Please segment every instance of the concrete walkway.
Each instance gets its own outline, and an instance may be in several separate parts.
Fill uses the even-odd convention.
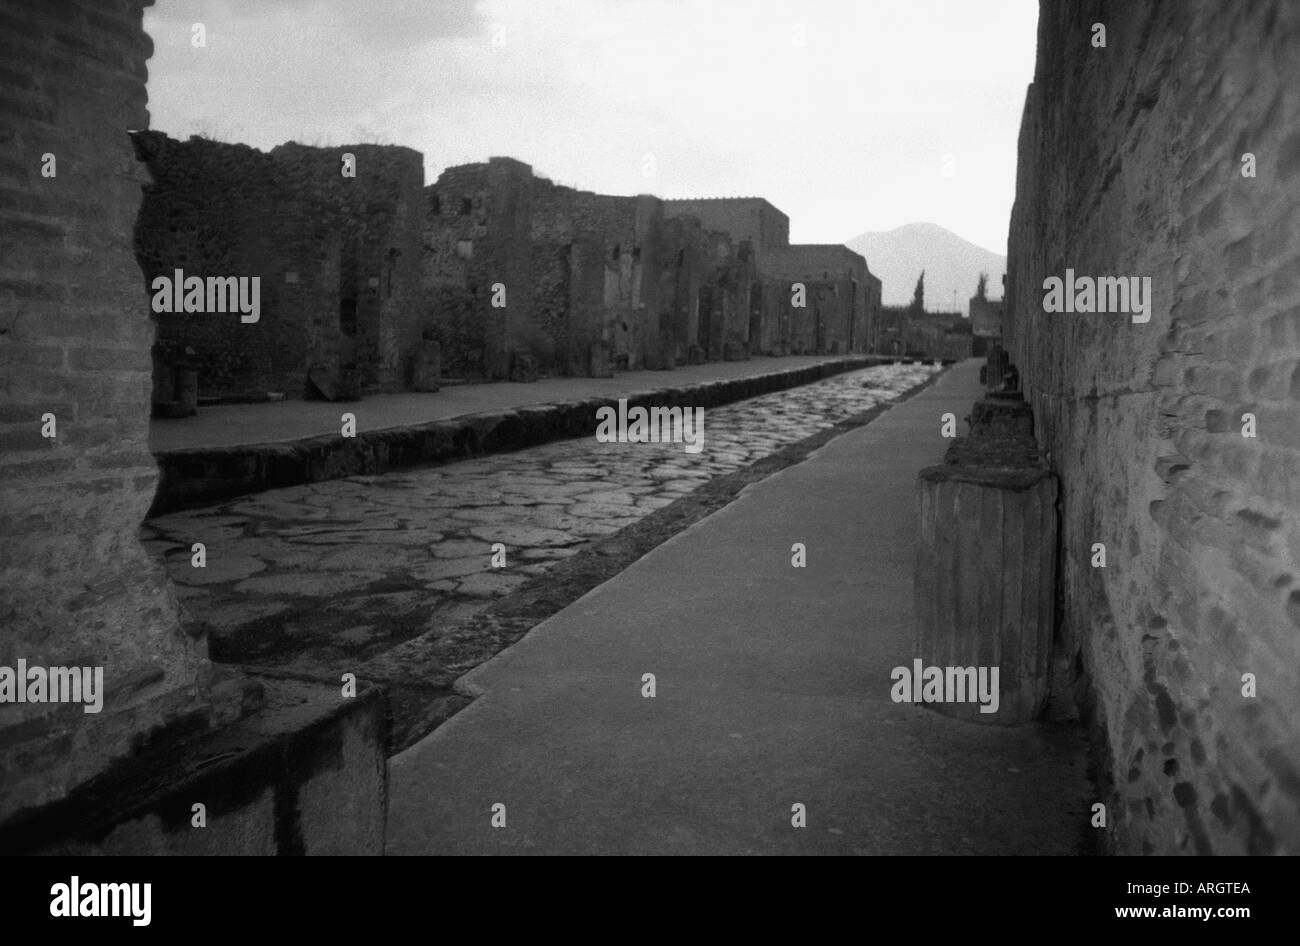
[[[351,411],[359,417],[359,427],[374,430],[418,425],[469,414],[506,411],[525,406],[597,398],[616,398],[650,389],[748,377],[840,360],[845,356],[755,357],[745,361],[707,363],[665,371],[620,372],[610,378],[550,378],[531,383],[506,382],[447,386],[436,392],[369,396],[357,402],[286,400],[281,402],[203,406],[195,416],[182,419],[153,419],[150,426],[150,451],[157,453],[199,448],[223,448],[250,444],[277,443],[339,433],[340,411]]]
[[[947,410],[964,417],[977,394],[978,362],[959,365],[926,391],[832,442],[804,462],[747,489],[735,502],[679,535],[549,620],[461,681],[483,695],[428,737],[391,760],[388,853],[943,854],[1074,854],[1089,803],[1081,736],[1073,726],[992,727],[963,722],[890,700],[890,670],[912,661],[912,566],[916,539],[915,476],[922,467],[941,461],[940,415]],[[807,544],[807,568],[791,568],[792,543]],[[792,804],[806,805],[807,828],[792,828]],[[645,673],[655,674],[657,697],[641,696]],[[506,827],[491,827],[495,804],[505,805]]]

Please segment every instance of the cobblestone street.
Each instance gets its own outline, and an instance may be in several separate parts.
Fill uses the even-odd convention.
[[[190,627],[208,631],[213,658],[331,677],[403,641],[450,628],[568,556],[688,494],[712,478],[733,471],[900,394],[939,370],[929,365],[883,365],[707,411],[703,453],[689,454],[682,443],[599,443],[592,437],[382,477],[357,477],[270,491],[215,506],[158,516],[143,525],[143,540],[173,577]],[[193,567],[191,546],[198,541],[205,545],[206,567]],[[493,567],[493,544],[505,545],[506,567]]]

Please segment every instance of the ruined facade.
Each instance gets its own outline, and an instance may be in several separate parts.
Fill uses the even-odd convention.
[[[534,176],[529,166],[509,158],[492,158],[488,162],[448,168],[427,190],[425,234],[425,282],[448,373],[468,377],[530,379],[540,373],[601,376],[613,370],[668,369],[679,363],[747,357],[756,268],[752,245],[723,230],[705,228],[697,218],[667,215],[664,202],[652,196],[621,197],[581,191]]]
[[[1300,15],[1290,3],[1114,4],[1075,0],[1040,4],[1037,69],[1024,109],[1008,261],[1006,339],[1035,413],[1038,440],[1060,476],[1062,623],[1059,636],[1093,720],[1113,849],[1136,853],[1300,853],[1300,409]],[[1135,313],[1044,312],[1044,281],[1069,269],[1082,276],[1150,278],[1149,322]],[[1106,46],[1093,45],[1096,22],[1106,29]]]
[[[256,322],[243,322],[237,313],[157,313],[159,344],[198,368],[200,396],[239,397],[274,391],[302,398],[336,383],[340,370],[355,370],[361,392],[396,391],[409,386],[412,356],[421,337],[427,307],[421,281],[422,155],[407,148],[364,145],[316,148],[290,143],[264,153],[250,147],[194,137],[183,143],[147,130],[133,135],[137,154],[151,174],[136,230],[136,251],[148,285],[158,276],[259,277],[261,314]],[[344,155],[351,155],[350,176],[345,175]]]
[[[469,378],[528,380],[540,373],[599,376],[613,370],[660,369],[707,360],[742,359],[754,354],[863,352],[871,349],[881,286],[859,255],[840,245],[789,246],[787,216],[760,198],[665,202],[652,196],[621,197],[576,190],[534,176],[528,164],[501,157],[447,169],[427,190],[424,238],[424,283],[448,373]],[[791,284],[806,282],[805,307],[792,307]]]
[[[736,239],[750,243],[757,275],[749,306],[750,318],[742,337],[747,350],[764,354],[878,352],[881,281],[870,273],[865,258],[841,244],[789,244],[789,217],[761,197],[669,200],[665,203],[671,216],[696,217],[706,226],[729,232]],[[805,285],[804,306],[793,305],[792,285],[797,282]]]
[[[127,128],[147,128],[146,61],[152,52],[138,0],[76,0],[55,6],[9,0],[0,4],[0,39],[6,66],[0,73],[6,133],[0,136],[0,357],[5,381],[0,397],[0,469],[5,483],[0,511],[0,666],[103,667],[102,711],[88,714],[81,703],[0,703],[0,826],[14,815],[61,799],[165,728],[203,726],[208,714],[205,692],[212,676],[204,642],[181,634],[175,598],[160,567],[141,547],[136,534],[157,486],[157,469],[147,447],[153,326],[131,238],[147,173],[135,160]]]
[[[768,252],[764,261],[764,272],[770,276],[769,281],[785,289],[785,303],[789,304],[789,287],[796,282],[803,284],[806,290],[804,311],[792,310],[785,341],[790,350],[797,353],[810,352],[835,354],[876,350],[875,333],[879,320],[881,281],[870,274],[864,257],[845,246],[837,244],[803,244],[774,249]]]

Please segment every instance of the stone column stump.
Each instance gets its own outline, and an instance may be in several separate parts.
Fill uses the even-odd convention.
[[[1032,439],[1012,438],[1005,440],[956,441],[944,464],[922,470],[918,482],[920,537],[915,575],[916,634],[914,655],[927,668],[998,668],[998,700],[996,712],[981,712],[981,702],[926,702],[927,706],[943,714],[985,724],[1010,725],[1032,721],[1044,710],[1048,698],[1054,621],[1057,478],[1037,462]]]

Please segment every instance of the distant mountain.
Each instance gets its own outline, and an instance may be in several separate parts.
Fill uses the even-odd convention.
[[[952,311],[953,291],[957,291],[957,303],[963,314],[968,315],[968,299],[975,293],[980,272],[988,272],[988,296],[997,300],[1003,296],[1002,277],[1006,270],[1006,258],[972,243],[933,223],[911,223],[889,231],[864,233],[848,241],[846,245],[864,256],[872,273],[882,280],[882,300],[885,305],[905,305],[911,302],[918,275],[925,269],[925,304],[928,311]]]

